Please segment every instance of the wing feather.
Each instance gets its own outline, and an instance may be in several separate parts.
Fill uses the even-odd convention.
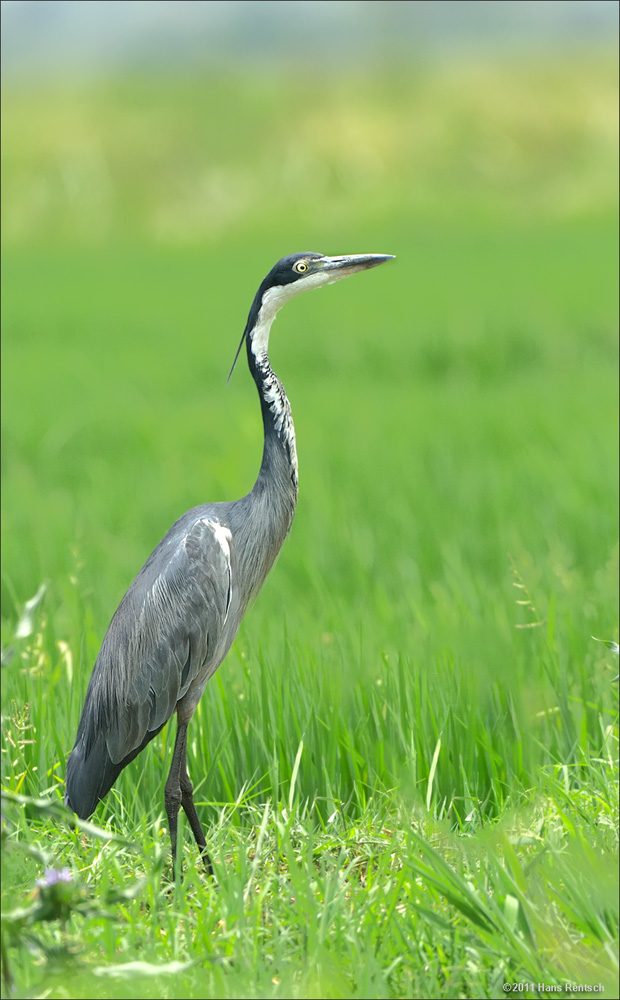
[[[73,751],[67,764],[66,801],[81,817],[90,815],[98,802],[107,792],[124,766],[160,731],[192,684],[208,677],[219,665],[215,660],[230,606],[232,590],[231,551],[232,538],[228,530],[212,518],[194,516],[188,523],[178,522],[161,542],[129,588],[111,622],[93,670]]]

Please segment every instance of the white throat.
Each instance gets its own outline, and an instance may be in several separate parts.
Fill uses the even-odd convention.
[[[270,329],[278,312],[288,301],[307,290],[329,284],[341,277],[337,271],[319,271],[289,284],[275,286],[265,291],[255,327],[252,333],[251,346],[252,352],[257,359],[267,353]]]

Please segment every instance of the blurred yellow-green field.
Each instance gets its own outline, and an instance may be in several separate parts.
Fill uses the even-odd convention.
[[[272,231],[272,238],[338,238],[355,230],[428,220],[434,225],[477,221],[527,226],[545,220],[560,221],[613,212],[617,204],[617,98],[615,53],[603,49],[571,59],[553,53],[539,59],[519,53],[497,60],[435,62],[415,68],[406,62],[366,72],[358,66],[341,76],[335,71],[246,74],[239,70],[195,77],[122,77],[42,90],[6,86],[3,109],[4,239],[12,245],[69,241],[98,246],[114,240],[141,240],[161,245],[207,244]]]

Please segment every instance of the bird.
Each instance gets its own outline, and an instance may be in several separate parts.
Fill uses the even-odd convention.
[[[88,820],[120,774],[177,713],[177,731],[164,796],[174,873],[177,860],[179,810],[183,807],[208,875],[214,875],[203,828],[197,813],[187,766],[188,727],[207,683],[229,651],[246,610],[259,591],[291,528],[298,496],[298,469],[295,434],[289,400],[269,361],[268,349],[270,329],[280,307],[303,291],[325,285],[393,259],[393,255],[377,254],[332,256],[308,252],[286,255],[275,264],[258,288],[228,377],[229,381],[245,343],[248,365],[259,394],[264,434],[262,458],[257,480],[249,493],[237,501],[208,503],[192,508],[176,521],[154,550],[120,602],[105,635],[90,678],[75,742],[66,764],[65,805],[80,818]]]

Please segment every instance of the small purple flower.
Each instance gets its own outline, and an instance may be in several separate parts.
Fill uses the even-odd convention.
[[[62,882],[70,883],[72,879],[71,873],[67,867],[64,867],[61,871],[53,868],[45,869],[43,878],[37,880],[36,885],[41,888],[48,888]]]

